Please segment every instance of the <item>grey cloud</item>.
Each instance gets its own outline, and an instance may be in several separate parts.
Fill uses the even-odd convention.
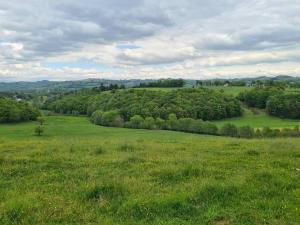
[[[36,57],[57,54],[78,49],[84,44],[107,44],[120,41],[131,41],[152,35],[161,28],[173,25],[165,13],[154,7],[147,9],[141,1],[131,1],[128,4],[121,0],[105,1],[43,1],[43,3],[31,0],[26,2],[12,1],[10,3],[0,2],[0,8],[3,8],[5,13],[5,20],[0,25],[0,29],[11,30],[16,34],[5,37],[0,37],[0,42],[19,42],[24,43],[25,49],[36,54]]]
[[[109,61],[113,66],[124,65],[137,66],[163,64],[179,64],[189,60],[209,59],[210,55],[216,55],[224,60],[223,64],[231,66],[238,65],[253,65],[263,63],[297,62],[300,36],[300,0],[224,0],[220,1],[192,0],[181,1],[177,0],[88,0],[84,1],[74,0],[28,0],[24,1],[14,0],[0,0],[0,58],[3,64],[13,64],[31,62],[41,62],[51,57],[62,56],[80,51],[89,45],[98,46],[100,52],[103,45],[112,47],[120,43],[136,43],[141,47],[128,52],[117,48],[116,52],[104,51],[100,58],[114,58]],[[294,48],[295,53],[287,56],[268,58],[243,59],[226,61],[227,54],[242,52],[248,54],[290,50]],[[23,48],[17,51],[11,47],[22,43]],[[95,54],[88,59],[97,61]],[[159,40],[159,47],[153,45]]]

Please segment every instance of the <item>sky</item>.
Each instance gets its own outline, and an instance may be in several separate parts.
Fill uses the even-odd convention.
[[[168,0],[59,0],[0,0],[0,81],[72,80],[92,78],[119,79],[145,79],[174,78],[197,79],[249,77],[286,75],[295,76],[300,76],[300,0],[294,0]]]

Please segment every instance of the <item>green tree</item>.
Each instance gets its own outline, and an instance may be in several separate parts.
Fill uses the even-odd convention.
[[[44,132],[44,127],[42,125],[38,125],[35,129],[34,131],[37,136],[41,136]]]
[[[123,120],[120,115],[118,111],[114,110],[110,111],[108,111],[103,113],[101,120],[101,125],[107,126],[118,127],[122,127],[123,125]]]
[[[44,125],[45,121],[45,118],[43,117],[37,117],[37,121],[41,126]]]
[[[233,124],[225,124],[221,129],[220,131],[221,135],[233,137],[237,137],[238,135],[238,128]]]
[[[143,128],[148,129],[155,129],[156,127],[155,121],[153,117],[146,117],[144,123]]]
[[[134,115],[134,116],[130,118],[130,127],[133,128],[137,128],[135,129],[141,128],[142,128],[142,127],[144,123],[144,119],[139,115]]]
[[[93,124],[100,125],[101,125],[102,117],[104,112],[100,110],[95,110],[97,111],[93,112],[90,118],[90,120]]]
[[[254,136],[254,129],[249,126],[241,126],[243,127],[239,127],[238,130],[238,136],[242,138],[253,138]]]

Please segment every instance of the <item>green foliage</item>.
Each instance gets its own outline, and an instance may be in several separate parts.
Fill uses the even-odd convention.
[[[107,111],[114,110],[118,110],[125,121],[129,121],[132,116],[139,115],[144,118],[149,117],[167,119],[169,114],[173,113],[178,118],[188,118],[208,120],[241,116],[241,108],[238,100],[233,97],[225,95],[214,90],[204,89],[200,89],[177,89],[166,92],[164,91],[139,90],[135,89],[125,90],[117,90],[113,92],[104,92],[99,94],[87,95],[68,95],[59,100],[52,102],[47,108],[54,110],[56,112],[70,114],[75,110],[82,114],[86,113],[90,115],[97,110]]]
[[[100,125],[102,124],[101,120],[102,122],[103,111],[99,110],[97,110],[94,112],[93,113],[90,118],[90,120],[93,124]]]
[[[144,119],[139,115],[134,115],[134,116],[130,118],[130,122],[128,124],[130,128],[134,128],[139,129],[137,128],[142,128],[142,127],[144,123]]]
[[[283,93],[283,89],[275,87],[268,87],[266,88],[257,88],[246,91],[239,94],[239,99],[244,102],[249,106],[251,107],[255,107],[263,109],[266,108],[267,100],[268,102],[269,97]]]
[[[156,127],[162,129],[166,129],[166,121],[160,118],[156,118],[155,123]]]
[[[44,125],[45,121],[45,118],[40,116],[38,117],[37,117],[36,121],[37,119],[37,121],[41,126]]]
[[[72,94],[64,96],[63,97],[53,101],[49,100],[45,104],[45,108],[49,110],[51,110],[57,113],[73,115],[84,115],[87,113],[88,101],[89,97],[90,99],[90,95],[87,95],[84,93],[79,92],[79,93]]]
[[[279,117],[283,118],[296,119],[300,119],[300,94],[281,94],[270,97],[267,103],[267,108],[266,106],[267,111],[270,115]]]
[[[40,112],[27,103],[22,101],[16,101],[11,99],[5,98],[1,98],[0,96],[0,123],[20,122],[23,121],[36,120],[39,115],[40,115]]]
[[[253,138],[255,133],[254,130],[254,129],[249,126],[241,126],[243,127],[239,127],[238,130],[238,136],[242,138]]]
[[[123,120],[120,115],[118,111],[116,110],[110,110],[112,111],[107,111],[102,114],[101,121],[101,125],[106,126],[118,127],[122,127],[123,125]]]
[[[38,125],[34,130],[34,131],[37,136],[41,136],[44,132],[44,127],[42,125]]]
[[[154,81],[155,82],[140,83],[139,87],[183,87],[185,83],[186,82],[182,79],[160,79],[162,80]]]
[[[231,124],[225,124],[220,130],[220,134],[225,136],[236,137],[238,136],[238,129],[235,125]]]
[[[146,129],[154,129],[156,128],[155,119],[152,117],[146,117],[144,123],[143,127]]]

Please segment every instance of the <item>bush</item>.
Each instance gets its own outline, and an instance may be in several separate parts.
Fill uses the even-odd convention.
[[[195,124],[195,120],[191,118],[182,118],[178,120],[177,119],[175,130],[188,132],[192,132],[192,126],[194,122]]]
[[[274,135],[274,133],[272,129],[268,127],[265,127],[263,128],[261,134],[262,132],[262,137],[273,137]]]
[[[266,106],[268,99],[272,96],[283,93],[283,91],[281,88],[275,87],[268,87],[266,88],[257,88],[247,91],[240,93],[238,97],[241,101],[245,102],[248,106],[253,107],[261,108],[262,109],[266,108]]]
[[[34,131],[37,136],[41,136],[44,131],[44,127],[40,125],[38,125],[35,129]]]
[[[268,100],[266,109],[268,113],[268,114],[279,117],[283,118],[298,119],[300,118],[300,94],[287,94],[289,95],[283,94],[279,94],[281,95],[277,95],[273,96]]]
[[[173,130],[177,130],[178,126],[177,127],[177,122],[178,122],[176,114],[172,113],[168,115],[167,125],[167,129]]]
[[[20,122],[23,121],[36,120],[39,115],[40,117],[40,112],[27,103],[22,101],[16,101],[11,99],[5,98],[1,98],[0,96],[0,123]]]
[[[238,129],[235,125],[231,124],[225,124],[221,129],[220,131],[221,135],[233,137],[237,137],[238,135]]]
[[[100,110],[95,110],[97,111],[93,112],[90,118],[90,120],[93,124],[100,125],[101,125],[102,117],[104,112]]]
[[[45,118],[40,116],[38,118],[37,116],[37,120],[36,118],[37,122],[39,122],[40,125],[44,125],[45,121]]]
[[[143,126],[142,124],[143,128],[148,129],[155,129],[156,127],[155,121],[153,117],[146,117]]]
[[[254,129],[249,126],[241,126],[243,127],[239,127],[238,130],[238,136],[242,138],[253,138],[254,136]]]
[[[130,122],[128,124],[130,128],[134,128],[137,129],[142,128],[144,123],[144,119],[139,115],[134,115],[134,116],[130,118]]]
[[[216,135],[218,133],[218,129],[216,125],[210,122],[209,122],[205,121],[207,122],[203,122],[203,129],[206,134]]]
[[[155,123],[157,128],[162,129],[166,129],[166,121],[158,117],[157,119],[156,117]]]
[[[103,113],[101,119],[101,125],[105,126],[118,127],[122,127],[123,125],[123,120],[120,115],[118,111],[114,110],[110,111],[108,111]]]

